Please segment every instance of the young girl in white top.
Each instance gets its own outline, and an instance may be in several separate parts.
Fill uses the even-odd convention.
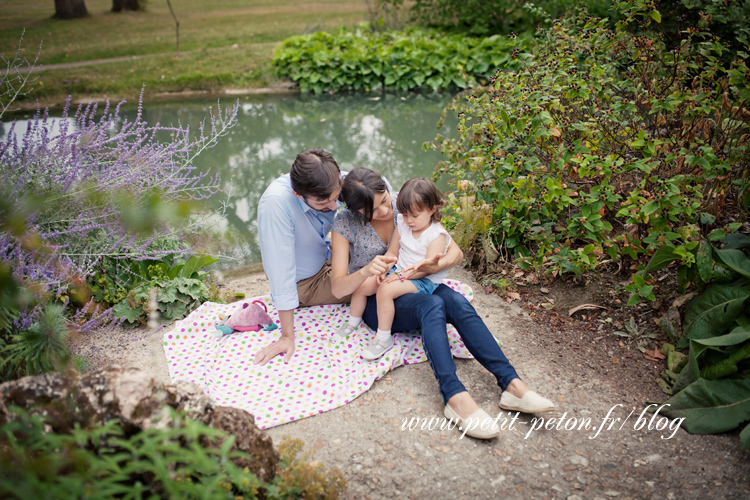
[[[438,258],[445,253],[450,243],[450,236],[439,223],[442,217],[441,210],[446,204],[435,184],[424,178],[415,178],[406,182],[398,193],[397,204],[398,213],[397,224],[386,255],[398,258],[396,266],[384,276],[374,276],[364,281],[352,296],[349,321],[342,326],[336,335],[343,336],[348,335],[359,326],[368,296],[377,294],[378,329],[375,337],[371,343],[363,352],[362,357],[369,360],[378,359],[394,345],[391,331],[395,310],[394,299],[410,293],[420,293],[431,294],[447,274],[447,270],[433,275],[426,275],[418,270],[424,262]]]

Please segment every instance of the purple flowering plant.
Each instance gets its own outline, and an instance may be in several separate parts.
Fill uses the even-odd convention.
[[[201,203],[220,191],[220,177],[197,171],[194,158],[212,147],[236,124],[238,104],[209,115],[194,135],[188,127],[151,125],[142,120],[142,93],[136,117],[131,121],[120,115],[121,103],[113,107],[107,102],[102,109],[94,103],[72,109],[69,96],[60,119],[50,119],[47,109],[41,109],[23,126],[17,121],[6,122],[4,115],[29,81],[34,64],[16,54],[12,60],[0,59],[6,70],[0,76],[0,127],[7,129],[0,142],[0,270],[34,298],[10,305],[3,300],[1,316],[10,318],[13,332],[30,329],[46,303],[61,303],[71,315],[68,324],[86,329],[114,320],[111,308],[101,306],[92,299],[87,282],[109,264],[123,262],[123,268],[131,268],[133,262],[150,261],[189,255],[196,237],[220,214]]]

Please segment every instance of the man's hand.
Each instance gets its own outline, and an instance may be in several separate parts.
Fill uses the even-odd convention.
[[[288,363],[292,356],[295,350],[295,345],[293,337],[282,336],[280,339],[265,347],[256,353],[254,360],[254,365],[263,365],[265,364],[274,357],[279,354],[286,353],[283,359],[284,363]]]
[[[430,258],[424,259],[417,263],[402,270],[400,274],[405,279],[411,279],[412,276],[419,271],[425,276],[435,274],[441,270],[439,267],[439,261],[443,254],[438,254]]]

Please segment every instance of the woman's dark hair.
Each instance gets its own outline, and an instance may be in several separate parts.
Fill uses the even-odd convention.
[[[376,195],[384,193],[387,189],[386,183],[378,173],[366,168],[355,168],[346,175],[343,182],[340,195],[339,200],[346,204],[347,209],[354,213],[362,213],[367,222],[371,222],[374,210],[374,203]]]
[[[340,170],[333,156],[328,152],[321,149],[311,149],[299,153],[293,163],[290,172],[291,185],[293,190],[303,198],[312,197],[327,201],[331,196],[341,185]]]
[[[436,209],[431,219],[435,223],[439,222],[442,218],[442,214],[441,209],[447,205],[440,192],[433,182],[425,178],[414,178],[407,181],[402,187],[398,194],[397,201],[397,208],[400,214],[406,214],[424,210]]]

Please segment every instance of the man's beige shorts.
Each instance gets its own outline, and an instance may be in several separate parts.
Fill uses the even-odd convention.
[[[301,281],[297,283],[297,288],[300,305],[302,307],[326,304],[348,303],[351,299],[351,294],[341,298],[335,297],[331,291],[331,278],[332,268],[330,258],[317,274]]]

